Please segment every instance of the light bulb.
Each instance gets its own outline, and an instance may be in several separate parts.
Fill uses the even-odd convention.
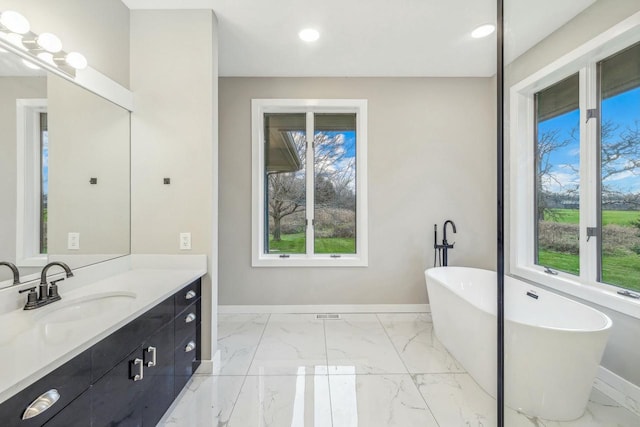
[[[86,58],[81,54],[77,52],[71,52],[67,54],[67,55],[65,60],[67,64],[77,70],[85,69],[88,65]]]
[[[24,59],[22,59],[22,63],[27,67],[34,70],[37,70],[42,69],[39,66],[31,62]]]
[[[6,33],[0,32],[0,37],[12,44],[12,45],[21,49],[22,50],[26,50],[26,48],[23,44],[22,41],[23,37],[20,35],[16,33]]]
[[[42,52],[37,55],[38,58],[47,63],[54,66],[58,66],[57,65],[54,61],[53,55],[51,53],[47,52]]]
[[[62,43],[60,39],[55,35],[51,33],[41,33],[37,38],[37,42],[38,46],[45,50],[49,52],[54,53],[58,52],[62,50]]]
[[[318,40],[320,36],[319,32],[316,30],[311,28],[307,28],[300,31],[298,35],[300,39],[306,42],[313,42]]]
[[[5,11],[0,14],[0,24],[2,25],[10,31],[14,33],[21,34],[27,34],[30,30],[30,25],[28,21],[24,16],[17,12],[13,11]]]
[[[486,37],[493,33],[495,30],[495,25],[491,24],[486,24],[478,27],[474,30],[472,31],[471,36],[474,38],[481,38]]]

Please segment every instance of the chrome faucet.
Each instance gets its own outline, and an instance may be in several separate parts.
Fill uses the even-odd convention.
[[[44,267],[41,274],[41,280],[39,286],[39,293],[35,292],[36,286],[19,291],[19,293],[28,292],[27,299],[24,310],[29,310],[41,307],[61,299],[61,297],[58,292],[58,287],[57,283],[65,279],[63,278],[53,281],[52,281],[50,286],[47,281],[47,273],[50,268],[54,266],[59,266],[64,269],[67,278],[74,276],[68,265],[62,262],[51,262]]]
[[[14,264],[10,262],[5,262],[3,260],[0,264],[6,266],[12,270],[13,276],[13,284],[16,285],[20,283],[19,273],[18,269]]]

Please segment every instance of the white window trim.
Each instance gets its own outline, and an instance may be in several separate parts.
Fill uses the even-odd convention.
[[[367,171],[367,100],[357,99],[252,99],[252,267],[368,267],[368,226]],[[356,186],[356,224],[357,234],[355,254],[343,254],[338,258],[332,258],[330,254],[309,254],[309,247],[313,245],[313,240],[307,242],[307,254],[290,254],[288,258],[281,258],[276,254],[264,254],[262,249],[264,245],[264,175],[262,171],[264,163],[264,133],[264,113],[276,112],[293,112],[353,113],[357,113],[356,130],[356,169],[357,173]],[[313,188],[307,188],[307,194],[312,194]],[[307,155],[307,161],[312,163],[313,159]],[[313,203],[308,196],[307,203]],[[306,170],[313,170],[309,165]],[[308,179],[307,186],[312,185]],[[308,227],[312,227],[310,220]]]
[[[16,264],[21,267],[41,267],[47,264],[48,259],[47,254],[40,254],[40,156],[40,142],[39,113],[47,111],[47,99],[16,99],[16,148],[17,158],[16,183],[17,199],[16,222]]]
[[[510,216],[510,274],[560,291],[640,319],[640,301],[616,294],[621,288],[598,282],[596,277],[597,247],[596,238],[592,237],[588,243],[585,238],[580,238],[580,277],[559,271],[557,276],[544,273],[544,268],[534,264],[534,201],[532,196],[535,192],[534,179],[534,104],[533,97],[536,92],[575,73],[580,72],[580,108],[581,142],[587,149],[581,149],[580,160],[580,236],[586,236],[586,227],[597,225],[596,211],[597,198],[594,191],[589,194],[588,190],[598,179],[596,160],[597,156],[597,127],[594,120],[585,121],[586,108],[596,108],[595,91],[589,91],[594,95],[587,99],[585,95],[587,86],[595,87],[596,78],[595,63],[635,43],[640,41],[640,11],[530,76],[510,88]]]

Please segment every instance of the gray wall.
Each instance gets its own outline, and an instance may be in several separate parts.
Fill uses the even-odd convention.
[[[433,264],[433,224],[451,218],[457,223],[458,233],[449,240],[457,243],[450,256],[450,264],[495,268],[495,87],[488,78],[220,78],[220,214],[219,304],[334,304],[427,303],[423,270]],[[251,268],[251,135],[250,104],[251,98],[368,98],[368,126],[369,268]]]
[[[75,256],[84,254],[103,255],[94,260],[107,259],[130,253],[130,115],[128,111],[60,77],[50,74],[48,80],[49,178],[48,221],[48,255],[62,255],[72,268],[83,263],[74,262]],[[69,232],[80,232],[80,250],[67,250],[67,236]],[[94,186],[88,182],[92,176],[99,180]]]
[[[217,290],[217,242],[216,238],[217,170],[217,20],[211,10],[136,10],[131,13],[131,85],[135,98],[135,110],[131,115],[132,207],[132,253],[147,254],[207,254],[210,264],[203,282],[202,324],[203,328],[203,359],[209,359],[216,344]],[[192,236],[192,250],[179,252],[179,232],[190,232]],[[165,177],[171,178],[171,185],[162,184]]]
[[[505,69],[505,90],[507,94],[509,87],[586,42],[636,12],[640,11],[640,0],[599,0],[561,28],[518,58]],[[640,358],[640,320],[625,315],[585,301],[580,301],[598,309],[610,316],[613,322],[612,333],[601,364],[606,368],[640,387],[640,370],[637,365]],[[505,111],[507,127],[509,123],[508,111],[508,102]],[[509,134],[507,130],[504,137],[508,138]],[[507,37],[506,43],[510,42]],[[508,223],[506,229],[508,234]]]

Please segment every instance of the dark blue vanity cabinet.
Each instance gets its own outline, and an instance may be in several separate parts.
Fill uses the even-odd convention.
[[[96,344],[89,349],[0,405],[0,425],[25,427],[38,426],[54,427],[155,426],[181,390],[200,363],[200,343],[201,283],[198,279]],[[58,390],[60,398],[50,409],[29,420],[23,421],[22,416],[26,408],[41,394],[53,388]]]

